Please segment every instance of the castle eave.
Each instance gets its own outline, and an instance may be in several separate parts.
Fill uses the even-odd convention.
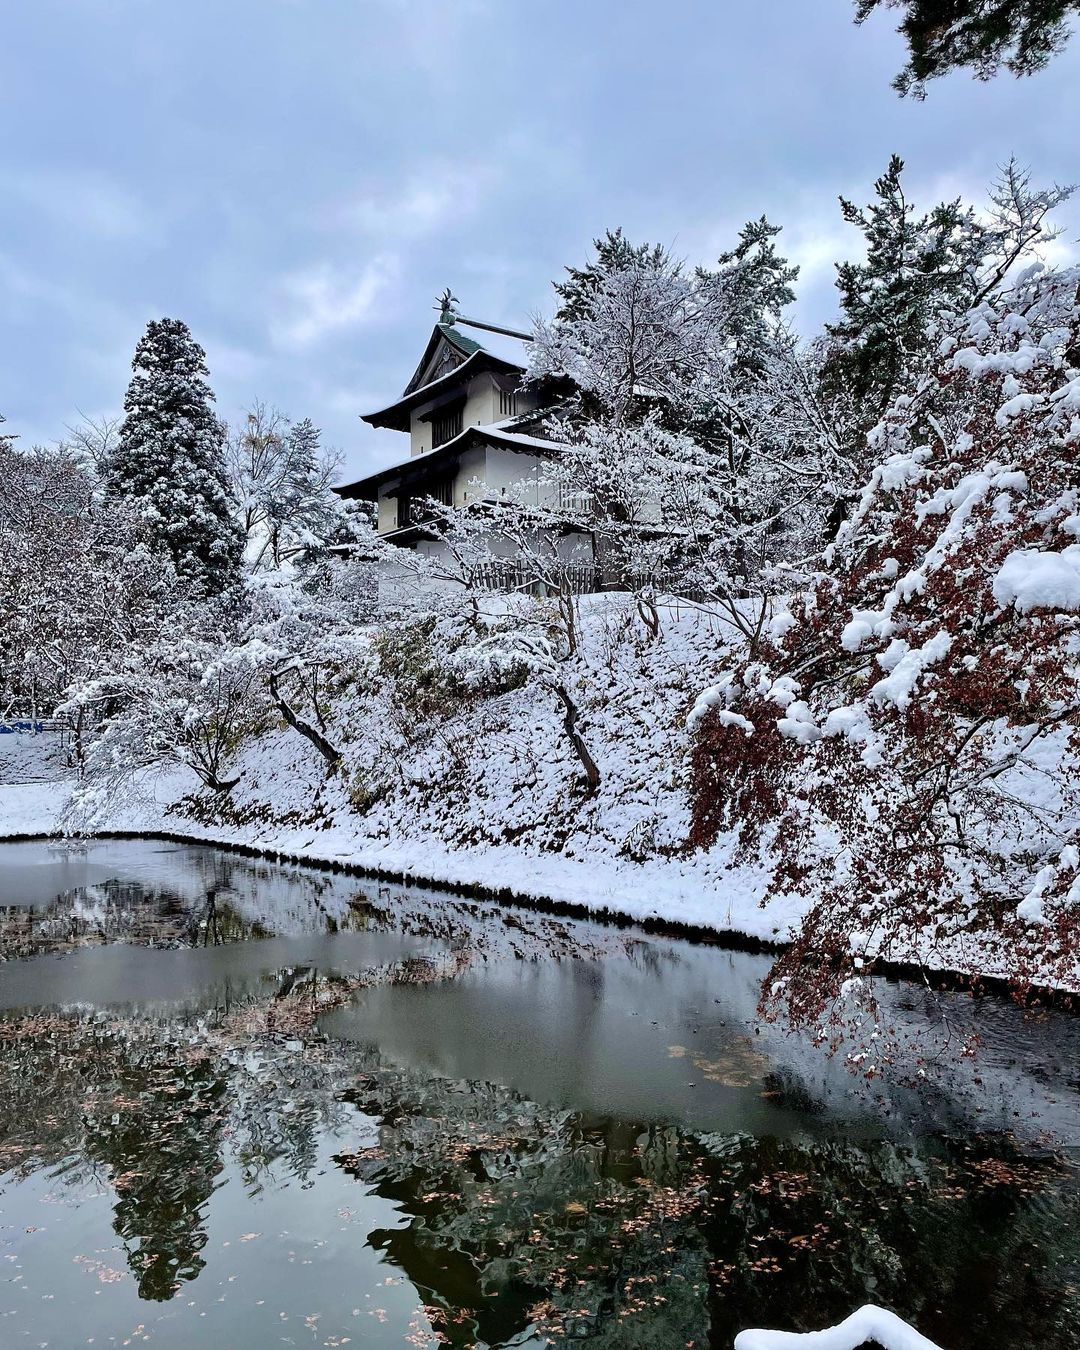
[[[404,432],[410,430],[411,414],[416,408],[435,400],[484,371],[493,371],[503,374],[520,373],[524,367],[483,350],[478,350],[450,372],[406,394],[387,407],[362,416],[364,422],[374,427],[385,428]]]
[[[437,448],[419,455],[410,456],[370,475],[334,489],[343,498],[377,501],[379,487],[395,479],[424,477],[454,461],[460,453],[471,445],[480,444],[531,455],[552,455],[561,448],[558,443],[531,436],[501,430],[497,427],[471,427]]]

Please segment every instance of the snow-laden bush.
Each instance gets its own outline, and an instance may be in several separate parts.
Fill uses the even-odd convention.
[[[119,666],[78,684],[58,710],[60,716],[74,719],[89,709],[99,729],[87,752],[76,809],[88,819],[110,795],[132,786],[141,770],[171,766],[186,766],[214,793],[228,793],[239,780],[231,765],[243,741],[266,726],[269,709],[263,672],[263,651],[256,645],[233,644],[205,630],[163,635]]]
[[[706,846],[723,831],[739,830],[745,849],[772,848],[774,893],[797,892],[813,900],[796,942],[780,962],[774,992],[798,1022],[828,1018],[876,959],[945,958],[945,964],[991,969],[1017,982],[1075,980],[1080,944],[1077,790],[1080,773],[1080,385],[1080,272],[1035,268],[967,314],[941,343],[933,369],[913,396],[897,398],[872,438],[879,464],[832,547],[819,585],[792,605],[786,630],[704,695],[696,714],[693,840]]]

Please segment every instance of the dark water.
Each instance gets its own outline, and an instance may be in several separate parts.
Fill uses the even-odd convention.
[[[911,985],[884,989],[890,1022],[918,1038],[919,1052],[866,1080],[755,1017],[766,959],[611,928],[168,844],[101,843],[82,849],[0,845],[0,1347],[141,1346],[244,1350],[277,1346],[463,1346],[727,1347],[742,1326],[823,1327],[869,1299],[892,1307],[948,1350],[1063,1350],[1080,1345],[1080,1021],[1052,1013],[1034,1020],[1000,999],[935,998]],[[982,1038],[974,1058],[957,1057],[957,1036],[974,1024]]]

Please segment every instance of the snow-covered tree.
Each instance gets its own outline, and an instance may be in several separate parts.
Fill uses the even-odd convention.
[[[641,419],[657,401],[663,404],[673,425],[709,399],[712,383],[728,383],[735,371],[745,377],[757,367],[786,306],[795,298],[791,287],[799,271],[776,253],[778,229],[763,217],[744,226],[734,248],[722,254],[715,269],[691,269],[658,245],[631,245],[619,229],[594,242],[595,256],[582,269],[568,268],[569,280],[555,284],[560,304],[552,321],[538,323],[531,355],[531,378],[569,377],[587,397],[586,410],[619,420]]]
[[[205,354],[182,321],[167,318],[151,321],[137,346],[133,362],[133,376],[124,399],[125,416],[117,441],[101,468],[107,493],[137,505],[151,548],[170,556],[179,575],[192,581],[205,595],[218,595],[237,584],[243,541],[227,476],[223,453],[225,429],[213,411]]]
[[[568,316],[537,324],[530,354],[530,375],[532,379],[569,378],[594,408],[616,421],[631,419],[652,401],[681,400],[687,387],[725,359],[722,321],[724,300],[687,271],[683,263],[662,249],[631,249],[625,256],[622,251],[606,266],[596,259],[586,270],[588,282],[570,305],[563,304]]]
[[[1071,18],[1080,8],[1076,0],[856,0],[856,22],[862,23],[880,8],[899,9],[904,15],[898,30],[908,45],[908,62],[893,83],[898,92],[924,98],[926,82],[958,68],[970,68],[977,79],[987,80],[1004,68],[1015,76],[1029,75],[1044,68],[1052,56],[1061,51],[1068,40]]]
[[[722,253],[715,269],[698,269],[698,281],[707,288],[724,294],[723,312],[727,339],[732,349],[735,369],[746,378],[758,373],[771,351],[784,311],[795,299],[794,285],[800,270],[778,253],[776,241],[782,230],[763,216],[744,225],[733,248]]]
[[[130,504],[121,501],[103,505],[94,477],[80,457],[64,447],[19,452],[0,449],[0,475],[4,483],[0,509],[0,708],[51,713],[68,686],[93,674],[165,627],[173,607],[184,602],[185,589],[168,559],[152,554],[141,541],[142,522]]]
[[[1003,286],[1018,264],[1056,236],[1046,217],[1073,193],[1070,187],[1033,188],[1028,173],[1010,160],[990,190],[988,207],[980,213],[956,200],[938,205],[921,217],[906,194],[902,180],[903,161],[893,155],[885,174],[874,184],[877,200],[864,210],[841,197],[844,219],[859,229],[865,241],[865,260],[837,264],[837,281],[843,315],[825,326],[825,334],[815,346],[820,364],[819,401],[831,421],[837,442],[846,442],[843,455],[856,474],[847,489],[850,493],[864,480],[871,463],[866,454],[867,436],[896,396],[910,393],[933,359],[944,325]]]
[[[743,227],[735,248],[721,255],[716,268],[690,271],[659,247],[631,246],[618,231],[597,242],[595,259],[557,288],[564,303],[552,322],[538,324],[531,371],[534,378],[569,377],[582,394],[554,420],[551,435],[572,447],[562,459],[584,483],[605,478],[604,490],[591,493],[595,514],[626,542],[636,532],[625,529],[627,504],[614,501],[619,495],[652,501],[649,527],[635,535],[654,557],[693,559],[700,588],[724,595],[758,586],[769,566],[804,555],[821,533],[816,520],[827,512],[833,469],[815,458],[823,446],[820,399],[811,426],[804,421],[810,410],[802,394],[807,364],[782,319],[797,272],[776,251],[778,229],[762,218]],[[619,483],[619,455],[634,466],[636,481]]]
[[[379,559],[385,549],[373,535],[366,549],[357,548],[351,556],[326,556],[301,568],[257,573],[249,584],[250,607],[244,623],[245,636],[253,649],[258,644],[270,699],[286,725],[316,747],[330,771],[336,770],[343,755],[328,726],[329,709],[342,678],[350,680],[370,663],[370,635],[362,630],[372,619],[377,599]]]
[[[58,712],[72,720],[89,715],[97,722],[97,732],[86,752],[82,785],[74,803],[75,813],[90,816],[119,792],[137,789],[146,770],[182,767],[191,770],[201,783],[216,793],[228,793],[240,779],[231,764],[244,739],[264,725],[269,709],[263,673],[264,652],[260,644],[238,642],[228,614],[218,614],[204,603],[175,617],[184,621],[133,649],[109,667],[73,686]]]
[[[850,402],[862,434],[879,420],[885,408],[927,356],[934,342],[935,320],[942,310],[964,310],[976,295],[978,271],[987,247],[983,228],[971,208],[962,206],[960,200],[937,205],[927,214],[919,217],[902,184],[903,161],[893,154],[885,173],[875,183],[876,200],[866,210],[841,197],[843,218],[862,233],[866,250],[865,261],[838,264],[836,280],[843,317],[825,326],[831,349],[823,374],[827,391]]]
[[[620,227],[606,232],[604,236],[593,241],[594,255],[583,268],[566,266],[567,278],[553,284],[560,301],[555,316],[557,322],[575,323],[593,316],[597,297],[613,274],[633,269],[662,269],[666,262],[665,250],[659,245],[632,245]]]
[[[748,850],[772,852],[774,894],[801,893],[810,908],[770,987],[794,1020],[828,1026],[838,1003],[881,958],[993,971],[1016,981],[1075,982],[1080,954],[1080,835],[1074,809],[1080,778],[1080,271],[1046,272],[1037,264],[953,323],[916,392],[897,398],[871,441],[879,463],[832,547],[820,583],[774,622],[764,644],[701,698],[692,719],[697,728],[693,838],[702,845],[731,830]]]
[[[257,402],[227,441],[227,464],[247,542],[246,559],[249,570],[274,569],[336,539],[346,527],[348,516],[343,502],[331,489],[340,464],[340,457],[322,448],[319,431],[308,418],[294,424],[276,410]]]
[[[77,460],[95,474],[100,474],[115,450],[123,421],[119,416],[83,416],[76,424],[67,428],[67,435],[64,444]]]

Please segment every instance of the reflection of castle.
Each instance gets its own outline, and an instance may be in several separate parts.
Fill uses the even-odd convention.
[[[545,1092],[532,1062],[522,1088],[540,1101],[499,1086],[497,1068],[471,1082],[392,1066],[371,1045],[371,1004],[367,1004],[368,1042],[348,1044],[324,1024],[325,1038],[291,1041],[252,1036],[238,1021],[41,1015],[0,1021],[0,1159],[6,1216],[19,1213],[20,1185],[40,1195],[40,1173],[61,1168],[66,1183],[92,1175],[113,1189],[113,1218],[142,1299],[164,1301],[206,1268],[198,1300],[229,1269],[207,1244],[209,1201],[230,1170],[226,1208],[245,1228],[262,1226],[247,1210],[253,1194],[308,1180],[318,1247],[336,1228],[343,1191],[371,1245],[415,1287],[432,1325],[455,1345],[525,1343],[533,1328],[550,1329],[559,1344],[605,1350],[686,1345],[729,1347],[739,1327],[773,1321],[779,1299],[789,1322],[815,1327],[840,1320],[869,1290],[954,1350],[1035,1344],[1048,1350],[1073,1350],[1080,1342],[1080,1301],[1076,1297],[1078,1179],[1048,1153],[1022,1156],[1013,1140],[967,1125],[940,1131],[925,1101],[918,1116],[893,1111],[900,1142],[878,1136],[856,1112],[825,1116],[815,1083],[771,1074],[761,1084],[769,1118],[743,1114],[731,1128],[694,1130],[683,1123],[638,1124],[633,1108],[569,1109],[564,1095]],[[495,963],[507,918],[517,951],[527,916],[403,888],[388,892],[385,915],[366,909],[365,922],[440,933],[448,947],[481,947]],[[1077,1021],[1053,1017],[1030,1033],[1047,1058],[1042,1065],[1074,1120],[1076,1099],[1067,1070],[1076,1061]],[[325,1174],[338,1129],[353,1140],[358,1108],[365,1140],[377,1129],[377,1147],[336,1160],[358,1183]],[[540,929],[536,936],[564,932],[563,965],[581,965],[591,925],[568,920]],[[581,976],[579,1004],[560,999],[557,1020],[577,1031],[578,1061],[595,985]],[[690,987],[685,964],[668,971],[666,989],[684,1004]],[[356,884],[320,873],[329,909]],[[743,1077],[745,1050],[735,1062],[709,1061],[700,1071]],[[335,1269],[354,1270],[359,1245],[341,1242]],[[680,1119],[668,1096],[655,1097],[660,1122]],[[643,1068],[640,1038],[630,1033],[631,1073]],[[267,1263],[256,1267],[265,1292],[281,1274]],[[312,1286],[298,1264],[291,1289],[306,1296]],[[234,873],[204,870],[203,882],[237,881]],[[190,1285],[168,1314],[186,1318]],[[1005,1006],[1015,1032],[1028,1026],[1020,1010]],[[634,944],[630,958],[644,969],[650,949]],[[201,1340],[189,1344],[248,1344],[246,1339]],[[1035,1042],[1002,1036],[998,1048]],[[602,1044],[604,1066],[615,1064],[610,1044]],[[357,1301],[351,1288],[333,1314]],[[969,1290],[991,1291],[972,1307]],[[526,1015],[542,1026],[532,997]]]
[[[226,1161],[239,1163],[243,1178],[230,1193],[237,1219],[278,1158],[291,1176],[313,1176],[328,1134],[357,1108],[378,1127],[377,1147],[337,1160],[358,1179],[356,1210],[365,1217],[361,1192],[373,1194],[383,1224],[389,1199],[398,1217],[367,1240],[414,1285],[433,1327],[455,1345],[524,1343],[532,1328],[551,1332],[559,1344],[611,1349],[729,1345],[739,1327],[773,1320],[779,1297],[788,1320],[810,1326],[838,1321],[874,1287],[876,1297],[957,1350],[1021,1344],[1073,1350],[1080,1307],[1069,1286],[1076,1261],[1077,1178],[1049,1154],[1021,1157],[1003,1135],[894,1141],[806,1129],[788,1139],[741,1133],[708,1134],[543,1106],[498,1085],[442,1079],[389,1066],[376,1051],[329,1040],[319,1044],[236,1040],[236,1053],[175,1024],[68,1019],[47,1036],[0,1037],[0,1166],[8,1144],[33,1141],[22,1155],[26,1172],[63,1163],[64,1178],[105,1170],[115,1191],[114,1220],[142,1299],[164,1301],[203,1269],[208,1205]],[[320,1195],[327,1234],[339,1223],[340,1177]],[[10,1216],[22,1177],[16,1170],[5,1179],[5,1210]],[[957,1290],[992,1290],[975,1308]]]
[[[42,879],[31,903],[0,904],[0,961],[115,942],[162,947],[210,946],[257,937],[366,927],[369,911],[362,883],[344,877],[196,847],[170,851],[167,876],[159,876],[151,865],[156,846],[140,841],[108,841],[71,848],[74,860],[58,871],[53,888]]]

